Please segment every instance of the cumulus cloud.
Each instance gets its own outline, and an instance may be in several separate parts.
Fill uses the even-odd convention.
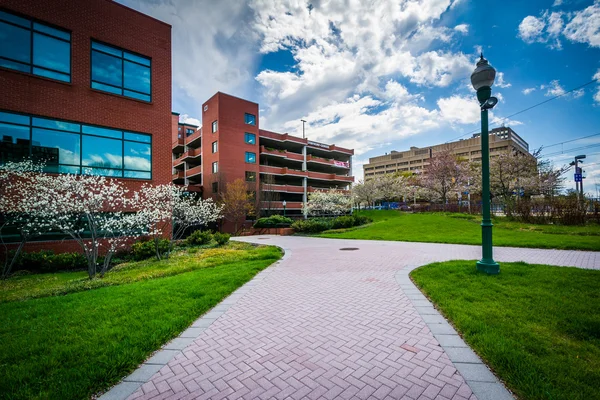
[[[186,124],[197,125],[195,126],[201,127],[202,125],[201,120],[190,116],[187,114],[181,114],[179,117],[179,122]]]
[[[512,86],[513,85],[509,83],[504,81],[504,73],[502,72],[498,72],[496,78],[494,85],[495,86],[502,88],[507,88]]]
[[[597,90],[593,97],[595,102],[600,105],[600,69],[598,69],[598,70],[596,73],[593,77],[598,83]]]
[[[561,38],[565,38],[572,42],[584,43],[592,47],[600,47],[600,0],[595,0],[593,4],[583,9],[568,13],[564,12],[555,12],[548,10],[542,11],[539,17],[531,16],[525,17],[520,23],[518,36],[524,41],[529,44],[537,42],[542,43],[547,43],[548,47],[558,50],[562,50],[562,45]],[[563,3],[555,0],[554,7]]]
[[[469,25],[467,24],[461,24],[456,26],[455,25],[454,30],[455,30],[464,34],[467,34],[469,29]]]
[[[551,97],[564,95],[566,92],[564,88],[560,85],[558,80],[554,80],[550,82],[549,86],[548,86],[543,85],[542,89],[546,88],[547,87],[547,92],[546,90],[545,96]]]
[[[441,98],[436,102],[440,110],[440,114],[443,119],[451,123],[471,124],[480,121],[480,108],[476,101],[471,97],[464,97],[455,95],[447,98]]]
[[[527,88],[522,91],[522,92],[524,95],[528,95],[536,90],[536,88],[534,87],[530,88]]]

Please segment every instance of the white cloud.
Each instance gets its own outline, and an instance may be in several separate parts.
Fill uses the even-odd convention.
[[[555,0],[552,6],[555,7],[559,6],[563,4],[563,0]]]
[[[201,120],[197,119],[198,118],[191,117],[187,114],[181,114],[179,117],[179,122],[186,124],[197,125],[195,126],[201,127],[202,125]]]
[[[564,95],[566,91],[565,92],[564,88],[560,85],[558,80],[554,80],[550,82],[547,92],[546,91],[545,96],[551,97]]]
[[[480,108],[476,100],[472,97],[463,97],[455,95],[448,98],[442,98],[437,101],[438,106],[440,110],[440,114],[443,119],[451,123],[471,124],[480,121]]]
[[[518,36],[525,42],[530,44],[535,42],[546,43],[548,47],[557,50],[562,50],[561,38],[563,37],[572,42],[577,42],[586,44],[592,47],[600,47],[600,0],[594,0],[595,3],[583,9],[568,13],[564,12],[552,12],[548,9],[541,12],[539,17],[532,16],[528,16],[523,19],[519,26],[519,32]],[[555,1],[554,6],[562,5],[562,1]]]
[[[454,30],[455,30],[464,34],[467,34],[469,29],[469,25],[467,24],[461,24],[456,26],[455,25]]]
[[[528,95],[536,90],[536,88],[534,87],[530,88],[527,88],[522,91],[522,92],[524,95]]]
[[[572,97],[575,99],[582,97],[585,93],[585,89],[583,87],[572,92]]]
[[[598,69],[598,70],[594,76],[593,77],[597,82],[598,83],[597,90],[593,97],[595,102],[600,105],[600,69]]]
[[[495,86],[502,88],[507,88],[512,86],[513,85],[509,83],[504,81],[504,73],[502,72],[498,72],[496,78],[494,85]]]

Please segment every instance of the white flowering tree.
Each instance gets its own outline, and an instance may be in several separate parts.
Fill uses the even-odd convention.
[[[179,195],[174,198],[173,217],[173,228],[172,241],[180,239],[185,231],[192,227],[205,225],[216,221],[221,218],[224,205],[220,205],[216,203],[210,198],[204,200],[195,198],[188,194],[179,192]]]
[[[135,210],[137,205],[132,199],[127,197],[128,191],[120,181],[100,176],[85,175],[81,176],[67,174],[55,176],[44,175],[40,189],[51,199],[51,205],[45,214],[52,227],[70,236],[81,248],[88,262],[88,274],[91,279],[99,272],[102,277],[107,270],[111,259],[118,249],[124,247],[129,241],[146,233],[144,221],[140,212]],[[103,264],[98,271],[98,259],[101,252],[105,256]]]
[[[350,196],[336,189],[322,191],[318,190],[309,194],[307,202],[304,211],[311,215],[340,215],[351,211],[352,204],[352,200]]]
[[[45,212],[50,206],[49,202],[51,199],[44,192],[39,190],[43,165],[34,163],[29,160],[19,162],[9,162],[0,166],[0,240],[4,248],[2,263],[1,279],[8,277],[26,242],[50,230],[50,221],[45,216]],[[10,252],[7,244],[4,240],[3,232],[9,227],[19,235],[19,242],[14,252]]]

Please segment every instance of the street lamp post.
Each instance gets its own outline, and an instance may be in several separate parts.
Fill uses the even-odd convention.
[[[285,200],[284,199],[282,203],[283,207],[283,215],[285,218],[286,214],[286,204],[287,204]]]
[[[498,102],[497,98],[491,96],[491,87],[494,82],[496,74],[495,70],[482,55],[477,64],[476,68],[471,76],[471,82],[474,88],[477,92],[477,98],[480,104],[481,110],[481,133],[482,191],[482,259],[477,262],[477,270],[482,271],[488,274],[498,274],[500,270],[499,264],[493,260],[492,231],[492,226],[490,206],[489,150],[488,110],[494,107]]]

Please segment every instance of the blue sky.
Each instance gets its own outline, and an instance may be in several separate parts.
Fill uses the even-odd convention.
[[[600,84],[596,82],[507,120],[503,118],[600,77],[600,0],[494,1],[455,0],[344,1],[240,0],[203,1],[181,0],[119,0],[127,5],[173,25],[173,109],[192,122],[201,115],[201,103],[219,90],[260,103],[260,128],[301,135],[301,118],[308,121],[306,132],[310,139],[355,148],[355,176],[362,178],[362,164],[369,158],[386,152],[443,143],[479,129],[479,111],[468,79],[481,50],[498,72],[494,92],[501,100],[491,115],[491,126],[509,125],[535,148],[600,133]],[[600,189],[600,135],[552,147],[544,151],[557,164],[568,163],[575,154],[588,154],[585,186],[590,193]],[[566,187],[574,187],[569,173]]]

